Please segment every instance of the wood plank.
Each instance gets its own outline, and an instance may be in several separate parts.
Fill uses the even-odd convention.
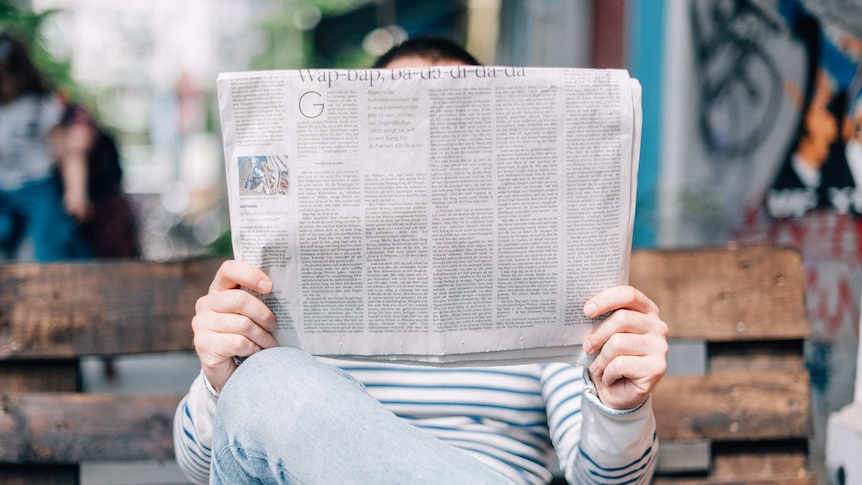
[[[702,376],[667,376],[657,387],[653,396],[653,407],[655,411],[660,439],[732,441],[767,439],[806,438],[811,434],[810,388],[807,372],[758,372],[712,373]]]
[[[803,476],[807,474],[808,443],[807,439],[754,442],[715,443],[713,447],[713,465],[712,476],[730,479],[737,479],[741,477],[769,477],[779,475]]]
[[[205,293],[221,260],[205,259],[172,263],[142,262],[136,261],[47,264],[16,264],[0,265],[0,359],[43,358],[65,358],[83,355],[106,355],[185,350],[192,349],[191,318],[196,300]]]
[[[712,478],[706,479],[678,478],[658,478],[653,481],[653,485],[817,485],[816,477],[812,476],[808,476],[800,477],[784,475],[780,475],[775,477],[768,477],[733,479],[716,479]]]
[[[808,335],[809,327],[803,302],[804,282],[804,270],[800,254],[793,249],[759,246],[734,249],[702,249],[687,251],[646,250],[633,252],[630,271],[630,283],[641,290],[658,304],[668,325],[670,338],[682,338],[731,341],[741,339],[801,339]]]
[[[0,397],[0,462],[39,464],[50,463],[74,463],[84,461],[102,461],[156,459],[173,459],[172,420],[181,396],[123,396],[96,394],[46,394],[40,393],[24,394],[2,393]]]
[[[21,465],[0,463],[0,482],[4,485],[77,485],[80,481],[80,466],[70,464],[64,465]]]
[[[79,367],[79,359],[64,359],[60,360],[34,360],[6,361],[0,360],[0,388],[5,392],[75,392],[81,390]]]
[[[0,266],[0,358],[27,357],[67,357],[81,355],[187,350],[191,346],[188,322],[197,298],[204,294],[220,260],[210,259],[175,263],[129,262],[106,262],[49,264],[14,264]],[[672,337],[717,340],[803,338],[809,331],[802,300],[803,268],[798,253],[789,249],[755,247],[735,250],[709,249],[693,251],[637,251],[633,254],[630,282],[643,290],[660,305]]]

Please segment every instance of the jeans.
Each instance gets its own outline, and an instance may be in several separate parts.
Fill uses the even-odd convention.
[[[366,393],[362,385],[340,369],[321,363],[302,351],[281,347],[262,351],[247,359],[237,370],[221,392],[216,411],[213,435],[213,456],[210,483],[231,485],[250,483],[273,484],[448,484],[511,484],[507,478],[460,450],[401,420]]]
[[[24,238],[31,238],[33,246],[34,260],[41,262],[49,262],[89,258],[93,256],[92,250],[89,244],[84,238],[77,224],[65,210],[55,178],[51,178],[39,181],[31,182],[20,188],[10,191],[0,191],[0,257],[10,258],[15,257]]]

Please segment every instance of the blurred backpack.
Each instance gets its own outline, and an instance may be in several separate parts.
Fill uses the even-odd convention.
[[[92,246],[97,257],[106,258],[130,258],[139,257],[141,253],[138,225],[138,212],[133,200],[123,191],[122,184],[123,173],[120,163],[120,155],[113,137],[94,121],[86,111],[77,105],[69,104],[64,113],[60,124],[65,127],[75,123],[88,123],[94,130],[93,144],[87,154],[88,164],[88,191],[93,208],[90,218],[81,224],[82,231]]]

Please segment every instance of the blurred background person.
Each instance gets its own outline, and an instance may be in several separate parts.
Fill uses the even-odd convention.
[[[92,207],[87,191],[87,170],[86,155],[94,136],[90,125],[75,122],[61,127],[61,121],[66,108],[60,98],[36,69],[22,42],[14,35],[0,32],[0,245],[3,257],[17,259],[33,259],[44,262],[85,258],[94,254],[76,223],[89,217]],[[25,240],[32,246],[31,255],[21,249]],[[57,189],[59,183],[63,193]]]
[[[113,136],[100,126],[87,110],[77,104],[69,104],[64,111],[60,126],[67,132],[65,138],[67,145],[74,146],[67,151],[77,154],[82,150],[86,159],[86,194],[90,202],[89,209],[82,218],[76,217],[80,225],[83,235],[93,250],[95,258],[137,258],[141,256],[138,217],[138,208],[123,188],[123,172],[120,161],[120,154]]]

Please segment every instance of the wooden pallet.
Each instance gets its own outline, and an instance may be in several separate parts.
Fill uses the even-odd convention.
[[[793,250],[760,247],[735,250],[715,249],[688,251],[647,251],[634,253],[629,281],[657,302],[669,327],[672,354],[676,343],[701,346],[700,358],[691,358],[683,367],[691,370],[691,375],[667,375],[655,390],[654,403],[661,447],[657,484],[685,483],[748,484],[780,483],[797,485],[817,483],[808,468],[808,441],[812,433],[809,378],[803,362],[803,342],[809,331],[804,305],[804,271],[800,255]]]

